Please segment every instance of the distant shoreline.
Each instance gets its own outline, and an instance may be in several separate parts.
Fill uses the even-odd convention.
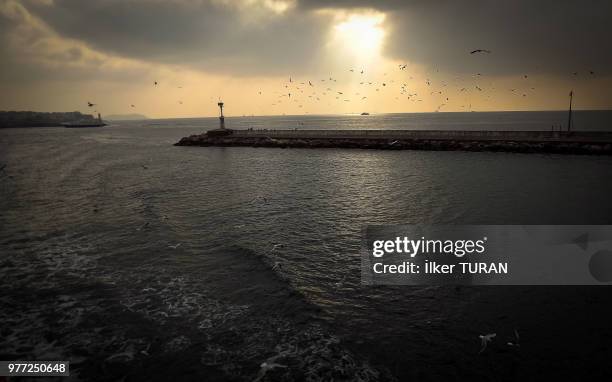
[[[130,121],[145,120],[149,120],[150,118],[144,115],[140,114],[136,114],[132,113],[134,114],[114,114],[105,116],[104,119],[110,121]]]
[[[89,114],[83,114],[79,112],[44,112],[22,111],[0,111],[0,128],[23,128],[46,127],[61,127],[64,123],[89,122],[93,122],[97,121],[93,115]]]

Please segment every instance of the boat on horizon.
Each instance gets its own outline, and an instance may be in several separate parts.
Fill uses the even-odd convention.
[[[359,115],[366,116],[371,114],[367,112],[363,112]]]
[[[108,125],[101,119],[101,115],[98,113],[98,117],[97,119],[85,120],[63,123],[62,125],[67,128],[81,128],[100,127]]]

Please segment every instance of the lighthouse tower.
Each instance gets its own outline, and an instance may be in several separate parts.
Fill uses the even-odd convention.
[[[224,103],[220,100],[217,104],[220,109],[219,122],[220,123],[219,128],[207,131],[206,134],[210,137],[221,137],[231,135],[234,131],[225,127],[224,119],[223,110]]]
[[[220,124],[220,129],[225,129],[224,119],[223,110],[224,103],[220,100],[217,105],[219,106],[220,110],[220,114],[219,118]]]

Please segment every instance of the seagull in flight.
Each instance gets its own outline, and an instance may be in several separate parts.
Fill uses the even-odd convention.
[[[260,370],[254,382],[258,382],[264,379],[265,376],[267,372],[273,370],[277,368],[287,368],[288,366],[272,362],[263,362],[260,366]]]
[[[281,243],[276,243],[278,244],[274,244],[270,252],[275,251],[278,247],[282,248],[285,246]]]
[[[493,334],[480,335],[479,337],[481,340],[481,348],[479,352],[479,354],[483,352],[486,348],[488,343],[492,341],[496,336],[496,333],[491,333]]]
[[[272,271],[282,271],[282,263],[278,261],[276,261],[273,266],[272,269]]]
[[[477,49],[472,51],[471,50],[470,54],[483,53],[485,53],[490,54],[491,52],[490,50],[482,49]]]
[[[520,347],[520,337],[518,332],[515,328],[514,332],[516,341],[514,342],[508,342],[507,345],[509,346],[513,346]]]

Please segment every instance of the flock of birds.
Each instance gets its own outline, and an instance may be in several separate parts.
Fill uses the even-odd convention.
[[[440,81],[436,83],[431,78],[425,78],[424,83],[419,83],[411,76],[404,75],[401,79],[397,79],[394,74],[383,73],[383,80],[375,80],[368,77],[363,69],[359,70],[351,68],[347,71],[360,76],[358,80],[362,90],[355,92],[348,92],[338,85],[338,79],[333,76],[319,80],[320,84],[314,84],[313,80],[297,81],[290,76],[282,91],[273,91],[277,101],[272,102],[270,106],[278,106],[289,103],[295,103],[298,108],[303,108],[307,102],[328,102],[331,106],[330,101],[348,102],[359,101],[366,102],[368,98],[386,92],[395,92],[395,100],[404,99],[414,102],[423,102],[427,97],[435,103],[439,102],[434,111],[439,111],[444,107],[454,98],[463,104],[458,106],[465,110],[472,110],[471,97],[470,93],[474,93],[491,99],[491,91],[496,90],[491,82],[487,86],[481,85],[486,81],[481,73],[476,73],[466,82],[472,82],[471,86],[465,85],[466,81],[456,76],[453,84],[446,81]],[[528,97],[529,93],[536,90],[533,81],[526,81],[517,88],[506,89],[509,92],[520,97]],[[484,49],[471,50],[469,55],[492,54],[492,50]],[[398,71],[404,72],[409,64],[398,64]],[[528,80],[529,76],[525,73],[521,79]],[[591,76],[595,75],[593,70],[588,71]],[[573,76],[578,76],[579,72],[573,72]],[[263,95],[261,89],[258,94]],[[426,91],[421,90],[425,86]],[[415,91],[420,88],[420,92]]]
[[[359,76],[358,83],[361,88],[358,92],[345,90],[333,75],[323,79],[298,81],[290,76],[287,82],[283,83],[283,89],[271,92],[274,100],[269,106],[276,107],[294,104],[301,109],[304,105],[325,102],[330,106],[332,101],[343,102],[351,102],[356,101],[367,102],[368,98],[388,92],[395,92],[395,100],[406,99],[413,102],[424,102],[425,98],[438,104],[434,111],[439,111],[444,107],[448,105],[452,98],[459,101],[456,105],[467,111],[472,111],[472,95],[477,95],[486,99],[490,99],[493,90],[497,90],[492,82],[486,83],[485,77],[480,73],[475,73],[468,79],[457,77],[451,83],[447,81],[437,82],[427,77],[422,84],[411,76],[404,74],[409,64],[398,64],[397,69],[404,76],[399,79],[393,74],[383,73],[383,80],[370,78],[364,69],[348,69],[349,73]],[[530,93],[536,90],[533,81],[527,81],[514,88],[505,89],[517,97],[528,97]],[[486,49],[476,49],[469,52],[470,55],[491,55],[493,51]],[[87,107],[92,108],[98,104],[87,101]],[[579,71],[570,73],[575,77],[580,76]],[[264,96],[264,90],[258,90],[257,95]],[[594,76],[596,72],[589,70],[587,75]],[[529,76],[525,73],[521,79],[528,80]],[[130,104],[129,108],[136,108],[136,104]],[[156,88],[159,84],[157,80],[153,84]],[[353,77],[350,83],[357,84]],[[179,99],[178,104],[182,105],[183,101]],[[415,90],[421,88],[420,93]],[[182,85],[176,88],[183,89]],[[427,89],[424,93],[423,86]]]
[[[366,102],[371,97],[387,92],[395,92],[395,100],[406,99],[413,102],[423,102],[428,98],[435,103],[439,102],[434,111],[439,111],[450,103],[452,97],[461,103],[460,107],[465,110],[472,110],[471,93],[491,99],[492,90],[496,90],[493,83],[488,83],[488,87],[481,84],[486,82],[482,73],[476,73],[467,81],[456,76],[452,84],[447,81],[440,81],[436,83],[431,78],[425,78],[424,83],[419,83],[411,76],[404,75],[400,80],[393,74],[384,73],[382,80],[375,80],[368,77],[363,69],[359,70],[351,68],[347,71],[359,76],[358,83],[362,88],[356,92],[348,92],[338,85],[338,79],[333,76],[318,80],[318,84],[314,80],[296,81],[291,76],[283,85],[283,90],[273,92],[277,99],[270,106],[294,103],[299,108],[303,108],[307,102],[327,102],[331,105],[330,101],[349,102],[357,101]],[[507,89],[508,92],[520,97],[528,97],[531,92],[536,90],[533,81],[524,81],[519,87]],[[469,55],[492,54],[492,50],[484,49],[471,50]],[[409,64],[399,64],[397,68],[401,72],[405,72]],[[521,79],[528,80],[529,76],[525,73]],[[591,76],[595,75],[594,70],[587,71]],[[578,76],[579,72],[573,72],[573,76]],[[261,97],[263,93],[260,89],[258,93]],[[471,86],[465,84],[472,81]],[[425,86],[426,91],[421,90]],[[420,92],[415,91],[420,88]]]

